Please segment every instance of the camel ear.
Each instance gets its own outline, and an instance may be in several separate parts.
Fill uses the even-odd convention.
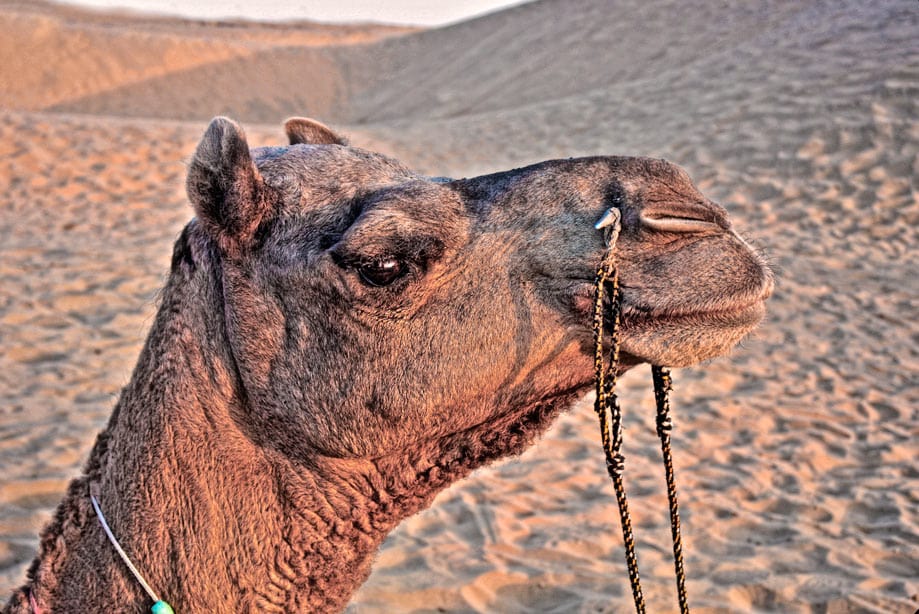
[[[269,189],[265,184],[252,160],[246,138],[241,128],[233,121],[224,117],[216,117],[211,122],[197,148],[190,165],[186,185],[188,195],[198,217],[209,233],[226,252],[235,252],[246,247],[251,240],[258,226],[273,208]]]
[[[294,117],[285,121],[284,127],[289,139],[290,145],[301,144],[327,144],[348,145],[347,139],[333,131],[332,129],[317,121],[309,118]]]

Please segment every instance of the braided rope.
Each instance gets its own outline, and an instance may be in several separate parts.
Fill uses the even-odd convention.
[[[658,435],[661,441],[662,456],[664,463],[671,523],[675,572],[681,614],[687,614],[689,611],[685,583],[685,574],[683,562],[681,532],[675,480],[670,443],[670,433],[673,427],[673,423],[670,414],[669,392],[672,388],[672,381],[668,367],[652,366],[652,372],[657,410],[656,422]]]
[[[605,453],[607,469],[614,486],[618,505],[629,576],[636,612],[645,614],[645,605],[640,582],[634,538],[623,480],[624,456],[621,452],[622,440],[622,415],[615,389],[619,362],[619,331],[621,311],[621,295],[613,251],[618,233],[617,226],[606,236],[608,248],[598,268],[595,280],[595,298],[593,320],[595,347],[594,361],[596,394],[594,409],[599,418],[602,444]],[[681,614],[689,614],[686,592],[679,515],[671,448],[670,433],[673,427],[670,411],[669,395],[672,385],[669,368],[658,366],[652,366],[657,414],[657,433],[660,439],[666,477],[677,588]],[[603,345],[604,311],[604,293],[608,286],[610,293],[610,364],[604,368]]]
[[[607,470],[615,488],[631,587],[637,613],[641,614],[645,612],[644,598],[641,589],[635,545],[630,516],[622,475],[624,471],[624,457],[620,451],[622,443],[622,416],[615,390],[619,356],[619,344],[618,333],[620,318],[620,295],[618,283],[618,274],[610,247],[597,271],[593,326],[595,342],[595,354],[594,358],[596,393],[594,409],[599,418],[602,444],[605,453]],[[603,350],[603,303],[604,287],[610,285],[612,310],[611,323],[611,357],[609,366],[604,369]]]

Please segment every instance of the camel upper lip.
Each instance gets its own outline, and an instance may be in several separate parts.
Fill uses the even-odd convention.
[[[622,322],[624,326],[653,321],[669,321],[699,318],[708,320],[723,321],[727,324],[736,321],[744,322],[750,319],[761,317],[766,301],[772,294],[774,287],[772,277],[768,276],[758,292],[740,295],[729,302],[716,305],[684,305],[676,304],[654,309],[638,305],[629,300],[629,295],[639,290],[624,285],[620,286],[623,294],[622,311]],[[575,295],[584,299],[589,298],[592,304],[595,297],[595,283],[580,280],[574,291]]]
[[[709,309],[663,310],[650,311],[631,308],[628,303],[623,304],[621,324],[624,328],[640,325],[652,322],[670,322],[685,321],[689,322],[702,320],[707,322],[720,323],[726,326],[745,325],[752,321],[760,319],[765,309],[765,299],[758,299],[753,301],[742,301],[725,307]]]

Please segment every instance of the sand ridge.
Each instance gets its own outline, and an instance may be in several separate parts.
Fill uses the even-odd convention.
[[[3,0],[0,4],[0,57],[4,58],[4,68],[0,73],[0,86],[5,106],[23,110],[67,109],[75,106],[74,100],[92,99],[95,95],[114,100],[119,87],[138,93],[146,83],[171,75],[195,74],[196,69],[212,67],[223,62],[244,62],[252,55],[291,47],[308,51],[313,48],[366,43],[416,30],[412,27],[375,25],[341,26],[302,22],[281,25],[230,20],[210,22],[97,11],[53,5],[40,0],[24,3],[17,0]],[[202,85],[216,88],[205,79],[189,77],[184,84],[172,84],[172,95],[177,97],[182,90],[193,91],[196,103],[200,104],[203,94]],[[144,103],[152,110],[161,104],[170,108],[170,118],[190,117],[188,109],[147,92]],[[75,110],[82,112],[96,112],[91,102],[85,102]],[[217,86],[222,95],[237,100],[237,94]],[[249,88],[259,89],[250,76]]]
[[[235,55],[246,38],[209,35],[207,23],[194,25],[194,43],[214,56],[206,65],[158,64],[161,51],[141,19],[135,33],[129,16],[119,16],[119,34],[148,73],[119,82],[128,72],[115,64],[62,66],[61,83],[86,81],[86,95],[36,83],[29,94],[4,90],[0,115],[0,454],[0,595],[21,582],[41,528],[79,467],[136,360],[168,265],[172,242],[191,214],[183,193],[185,164],[210,115],[231,111],[245,122],[253,145],[284,142],[279,120],[324,106],[358,145],[394,154],[427,173],[463,176],[507,168],[546,158],[598,153],[662,155],[688,168],[703,191],[726,206],[747,238],[766,253],[777,269],[778,284],[765,325],[729,357],[674,372],[674,451],[681,498],[691,605],[702,612],[914,612],[919,605],[919,475],[915,443],[919,434],[919,290],[915,273],[919,228],[919,48],[914,41],[919,12],[909,0],[873,4],[850,2],[763,3],[757,10],[709,2],[621,2],[618,13],[599,0],[541,1],[458,25],[346,49],[291,43],[284,28],[260,30],[257,48]],[[605,476],[593,414],[586,400],[562,418],[541,443],[519,458],[482,471],[441,495],[430,510],[405,522],[389,539],[349,612],[617,612],[631,609],[612,492]],[[649,373],[640,368],[624,380],[627,472],[645,589],[651,611],[673,611],[675,604],[663,480],[653,428]],[[78,20],[71,25],[90,49],[105,49],[109,39]],[[299,75],[318,88],[293,98],[290,79]],[[23,18],[10,2],[0,5],[0,21]],[[15,82],[12,61],[0,66],[0,84]],[[20,61],[21,47],[6,47],[2,55]],[[46,8],[40,18],[61,23],[55,8]],[[232,79],[260,77],[249,91]]]

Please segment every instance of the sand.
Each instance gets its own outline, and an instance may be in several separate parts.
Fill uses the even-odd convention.
[[[38,544],[37,535],[80,465],[128,378],[152,316],[174,239],[191,214],[182,191],[186,162],[210,115],[229,112],[246,124],[252,144],[282,143],[281,119],[297,113],[336,121],[356,144],[396,155],[425,172],[466,177],[547,158],[602,153],[664,156],[687,168],[705,193],[727,206],[739,228],[773,262],[779,282],[763,327],[729,356],[674,373],[674,451],[681,499],[690,603],[700,612],[914,612],[919,606],[919,284],[916,273],[919,242],[919,11],[912,0],[879,3],[820,1],[729,6],[719,2],[620,2],[543,0],[450,27],[419,32],[292,25],[214,24],[91,13],[34,3],[0,2],[0,436],[0,596],[19,584]],[[560,419],[540,443],[522,456],[485,469],[440,495],[432,508],[402,524],[381,549],[372,575],[350,605],[349,612],[618,612],[632,609],[612,495],[588,398]],[[665,491],[653,427],[650,375],[645,367],[623,378],[628,476],[645,592],[652,612],[675,610]]]

